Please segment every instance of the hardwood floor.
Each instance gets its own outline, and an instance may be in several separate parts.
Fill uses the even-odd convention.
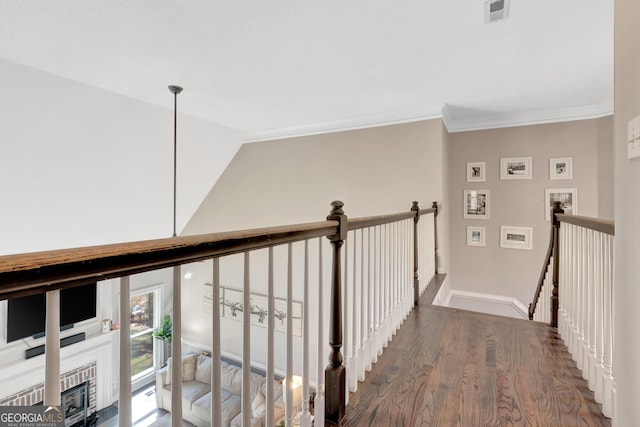
[[[366,377],[365,383],[359,383],[357,392],[351,394],[342,426],[458,426],[462,427],[509,426],[607,426],[611,426],[611,420],[605,417],[555,329],[538,323],[430,305],[431,296],[426,292],[419,305],[407,319]]]

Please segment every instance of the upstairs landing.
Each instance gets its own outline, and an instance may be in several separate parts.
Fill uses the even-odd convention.
[[[600,408],[558,334],[549,326],[531,321],[508,318],[431,305],[438,283],[432,283],[421,299],[420,305],[412,312],[367,376],[365,383],[359,383],[357,392],[351,394],[343,426],[458,426],[462,427],[513,426],[602,426],[611,427],[611,420],[603,416]]]

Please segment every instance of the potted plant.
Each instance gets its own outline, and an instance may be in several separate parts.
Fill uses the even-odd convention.
[[[159,340],[163,341],[164,358],[165,362],[171,355],[172,328],[172,321],[171,316],[167,314],[162,319],[161,326],[152,333],[153,337]]]

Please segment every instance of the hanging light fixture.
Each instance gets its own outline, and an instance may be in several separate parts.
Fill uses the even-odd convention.
[[[177,95],[183,91],[182,87],[174,85],[169,85],[168,88],[170,92],[174,94],[174,142],[173,165],[173,237],[177,237],[176,230],[176,199],[177,189],[176,185],[177,177]]]

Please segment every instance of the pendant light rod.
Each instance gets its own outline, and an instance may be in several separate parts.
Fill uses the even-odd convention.
[[[174,94],[174,142],[173,165],[173,237],[177,237],[176,228],[176,213],[177,177],[177,95],[183,91],[182,87],[174,85],[169,85],[168,88],[170,92]]]

